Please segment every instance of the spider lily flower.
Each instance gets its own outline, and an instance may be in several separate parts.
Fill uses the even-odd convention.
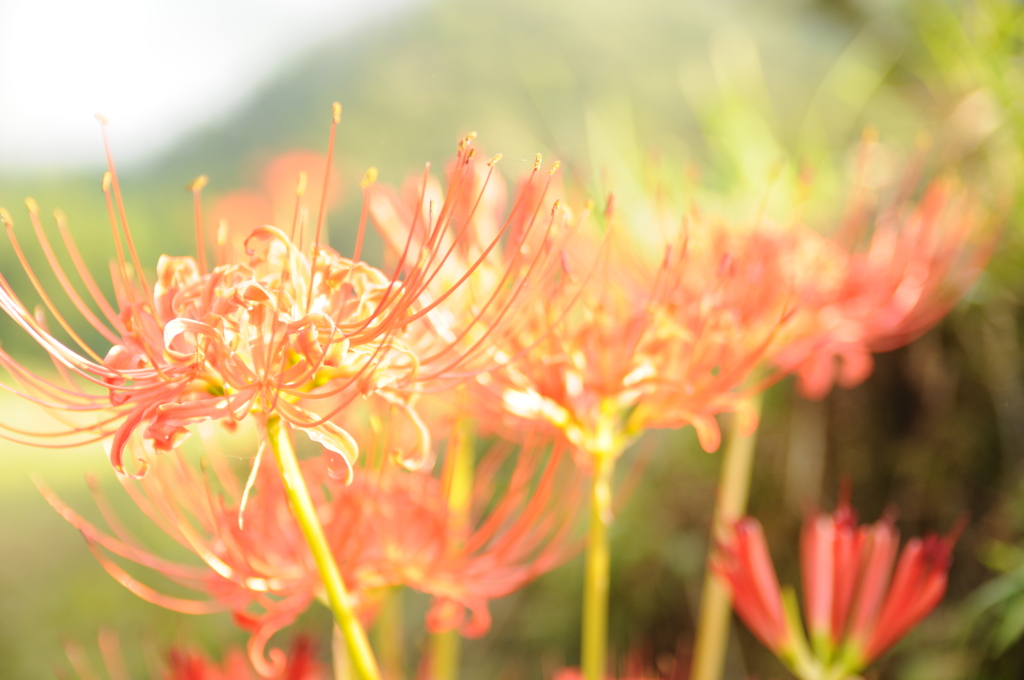
[[[871,212],[862,191],[853,196],[845,223],[835,237],[827,239],[807,229],[792,235],[792,264],[802,282],[798,287],[797,314],[770,355],[774,364],[786,372],[796,372],[799,390],[810,399],[822,399],[836,383],[848,389],[864,382],[873,370],[872,353],[893,350],[916,339],[939,321],[977,280],[991,253],[995,240],[982,232],[988,222],[972,195],[950,178],[933,181],[916,203],[908,198],[906,187],[897,199],[877,213],[869,230]]]
[[[258,680],[259,676],[247,660],[244,652],[235,648],[230,649],[219,665],[201,653],[189,649],[178,648],[170,650],[168,668],[163,680]],[[327,668],[316,659],[312,643],[305,636],[299,636],[294,639],[283,672],[279,677],[283,680],[329,680],[331,675]]]
[[[493,247],[499,254],[493,271],[478,269],[478,283],[486,284],[516,266],[528,278],[535,258],[553,258],[561,265],[511,321],[514,332],[492,336],[491,352],[502,368],[477,378],[479,398],[472,404],[482,420],[510,434],[539,428],[564,434],[578,452],[618,454],[633,436],[650,427],[675,427],[693,423],[706,449],[717,449],[720,437],[714,415],[726,411],[740,411],[754,424],[744,385],[785,316],[785,276],[773,269],[777,261],[767,240],[727,238],[725,232],[712,228],[717,237],[701,233],[707,225],[687,225],[676,238],[666,238],[660,261],[648,259],[612,224],[603,234],[590,217],[589,206],[576,217],[552,196],[562,194],[555,166],[546,184],[536,183],[539,159],[511,213],[508,241]],[[465,179],[452,177],[446,194],[437,180],[410,178],[401,191],[381,187],[369,199],[370,214],[393,253],[427,220],[423,212],[425,194],[459,206],[444,237],[450,240],[468,232],[464,249],[454,251],[451,262],[477,256],[473,244],[488,243],[504,206],[505,186],[491,163],[473,162],[474,202],[461,201]],[[491,309],[474,294],[472,285],[461,289],[463,304],[447,308],[490,327],[493,319],[504,321],[501,308]],[[543,239],[555,226],[560,239]],[[579,462],[589,467],[587,454]]]
[[[529,446],[516,454],[510,445],[497,445],[480,460],[472,497],[474,510],[469,525],[451,521],[443,483],[427,470],[412,471],[394,462],[394,428],[389,425],[377,427],[378,442],[362,439],[373,454],[348,485],[331,477],[323,455],[301,461],[301,469],[331,549],[356,610],[365,620],[373,616],[380,590],[402,584],[435,597],[426,622],[435,631],[457,628],[466,636],[481,636],[490,626],[488,601],[508,594],[563,562],[575,552],[575,512],[582,492],[567,453]],[[231,610],[237,623],[250,632],[249,659],[263,677],[275,677],[285,665],[281,650],[265,651],[269,638],[325,594],[313,559],[289,507],[282,481],[268,460],[259,464],[249,490],[210,440],[201,470],[178,452],[154,458],[149,473],[140,480],[118,477],[135,502],[161,530],[201,560],[200,566],[173,561],[154,553],[123,526],[94,482],[90,485],[109,530],[96,528],[42,485],[40,490],[59,513],[81,531],[93,553],[111,576],[144,600],[189,615]],[[161,577],[196,592],[194,599],[171,596],[148,584]]]
[[[473,377],[486,382],[489,369],[509,362],[505,347],[523,332],[522,314],[549,295],[560,267],[560,244],[572,235],[567,212],[561,208],[561,186],[557,180],[558,162],[553,163],[545,178],[538,153],[533,170],[520,184],[506,213],[507,190],[496,168],[500,154],[485,162],[475,153],[457,156],[448,166],[449,186],[444,192],[427,165],[422,176],[409,178],[400,190],[375,184],[367,190],[367,211],[385,240],[385,256],[407,272],[414,261],[404,256],[410,244],[433,242],[438,254],[435,275],[425,282],[424,300],[447,298],[445,306],[432,310],[434,327],[451,329],[440,337],[459,344],[463,366],[471,366],[473,362],[488,368],[462,372],[461,377]],[[424,377],[438,378],[451,370],[441,352],[428,345],[423,351],[427,361],[444,366],[444,370],[424,370]]]
[[[168,655],[167,666],[155,676],[150,673],[151,680],[255,680],[259,677],[248,662],[245,653],[235,648],[230,649],[219,664],[198,651],[185,648],[172,648]],[[316,660],[313,646],[307,638],[298,635],[294,640],[283,671],[280,676],[281,680],[326,680],[330,677],[323,665]],[[120,643],[116,635],[109,631],[100,631],[99,645],[107,675],[113,680],[130,680],[121,652]],[[65,653],[79,680],[90,680],[98,677],[93,671],[81,646],[69,641],[65,646]]]
[[[486,258],[459,262],[468,268],[454,281],[441,237],[443,220],[405,244],[391,277],[360,260],[366,212],[353,258],[345,257],[320,243],[329,185],[327,171],[315,229],[305,236],[302,201],[306,182],[299,178],[292,227],[249,224],[238,248],[226,240],[238,227],[220,228],[216,261],[208,266],[200,196],[205,177],[191,185],[195,200],[197,256],[160,258],[152,281],[146,276],[132,238],[113,161],[108,151],[108,169],[103,181],[117,257],[112,267],[115,301],[107,300],[84,264],[62,214],[57,214],[57,226],[86,293],[79,293],[48,240],[36,203],[27,200],[31,224],[49,265],[73,306],[108,344],[107,350],[90,348],[41,283],[19,244],[10,212],[0,211],[10,242],[44,307],[71,341],[65,344],[0,275],[0,307],[52,357],[57,371],[54,378],[33,372],[1,350],[0,365],[13,379],[4,387],[40,405],[66,426],[60,432],[38,432],[6,422],[0,431],[8,439],[46,446],[72,446],[109,439],[110,461],[118,472],[125,473],[124,452],[132,439],[141,439],[148,449],[163,452],[176,449],[198,423],[214,419],[230,427],[251,416],[262,432],[271,418],[281,418],[289,430],[302,430],[330,453],[332,473],[346,477],[358,452],[355,440],[331,421],[357,398],[378,393],[401,409],[421,434],[419,444],[402,462],[414,467],[429,461],[429,434],[409,402],[409,389],[419,381],[450,379],[485,369],[487,337],[466,338],[479,323],[469,321],[466,328],[443,323],[444,303]],[[495,305],[508,314],[516,299],[499,290]],[[459,144],[458,158],[464,163],[473,156],[470,137]],[[446,203],[437,208],[443,217],[454,209]],[[135,475],[146,473],[141,457]],[[436,280],[452,283],[440,292]],[[502,280],[512,289],[511,273]]]
[[[572,667],[562,669],[556,672],[551,680],[585,680],[579,668]],[[617,680],[650,680],[651,676],[637,675],[627,675]]]
[[[855,677],[931,612],[945,593],[952,551],[962,524],[945,537],[933,535],[909,540],[897,557],[900,537],[890,518],[883,518],[874,524],[857,526],[857,517],[844,498],[835,513],[807,518],[800,543],[805,615],[810,644],[801,624],[794,591],[780,589],[761,526],[754,518],[744,518],[734,525],[731,538],[721,547],[713,568],[730,584],[735,611],[755,636],[804,680],[844,679]]]
[[[620,666],[617,673],[609,672],[607,676],[608,680],[685,680],[688,676],[688,655],[678,650],[676,655],[667,658],[661,655],[655,660],[649,658],[651,653],[640,646],[629,650],[621,661],[613,665]],[[584,675],[578,667],[567,667],[556,670],[551,680],[584,680]]]

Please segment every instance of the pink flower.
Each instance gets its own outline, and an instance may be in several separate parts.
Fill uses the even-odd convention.
[[[938,605],[945,591],[952,550],[961,526],[945,537],[933,535],[909,540],[897,559],[899,536],[889,517],[872,524],[857,526],[855,514],[844,499],[834,514],[812,516],[806,521],[801,541],[801,559],[805,616],[811,644],[809,648],[795,610],[795,597],[789,604],[778,584],[761,527],[755,519],[747,517],[736,523],[730,540],[722,546],[714,568],[730,584],[736,612],[752,632],[802,678],[813,680],[824,670],[841,673],[819,677],[844,677],[857,674],[894,644]]]

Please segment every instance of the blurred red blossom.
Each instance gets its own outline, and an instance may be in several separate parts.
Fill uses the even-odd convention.
[[[435,597],[426,619],[429,630],[458,628],[466,636],[482,635],[490,627],[489,600],[511,593],[572,555],[577,546],[574,531],[581,488],[563,451],[526,446],[516,453],[511,445],[496,445],[478,462],[468,523],[453,521],[441,477],[395,465],[389,428],[379,430],[380,442],[367,441],[375,458],[357,469],[349,485],[332,478],[322,455],[305,460],[300,465],[326,536],[356,609],[365,620],[373,616],[379,591],[402,584]],[[253,665],[266,678],[282,671],[285,656],[274,648],[265,659],[264,647],[276,631],[288,625],[323,592],[316,566],[289,508],[281,480],[268,460],[261,463],[247,489],[212,441],[207,442],[202,470],[178,453],[154,459],[149,473],[139,481],[120,477],[125,490],[161,530],[203,561],[202,567],[168,560],[148,550],[117,518],[95,481],[90,485],[110,532],[103,532],[75,512],[46,487],[40,487],[49,502],[80,531],[105,570],[143,599],[179,612],[197,614],[230,610],[238,623],[252,633],[248,651]],[[134,563],[204,596],[195,600],[171,596],[144,583],[120,565],[122,561]]]
[[[945,537],[934,535],[910,539],[897,558],[899,534],[888,516],[871,525],[857,526],[857,516],[844,498],[833,515],[817,514],[806,519],[801,540],[801,558],[805,616],[810,639],[809,645],[801,623],[794,591],[780,588],[760,524],[754,518],[746,517],[735,524],[730,537],[720,548],[713,567],[731,587],[735,610],[749,629],[802,679],[813,680],[828,677],[844,678],[854,676],[899,640],[937,606],[945,592],[952,550],[963,524],[959,524]]]

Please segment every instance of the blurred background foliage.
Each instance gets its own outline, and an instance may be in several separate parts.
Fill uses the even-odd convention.
[[[474,129],[487,153],[504,153],[500,167],[511,182],[530,168],[536,151],[563,162],[571,196],[603,199],[612,190],[642,236],[642,217],[656,195],[741,222],[762,210],[777,220],[803,219],[827,231],[840,219],[864,128],[875,129],[883,145],[875,171],[883,188],[893,186],[911,159],[923,159],[926,175],[954,172],[975,186],[1001,231],[1001,245],[976,289],[938,327],[907,347],[881,356],[868,383],[815,404],[798,398],[788,380],[768,392],[757,451],[750,511],[764,523],[782,581],[797,582],[796,548],[803,509],[833,507],[840,477],[852,479],[854,505],[869,522],[895,503],[904,535],[946,529],[961,515],[971,521],[957,548],[946,603],[877,666],[877,677],[909,679],[1020,678],[1024,673],[1024,403],[1021,332],[1024,285],[1021,177],[1024,166],[1024,7],[1008,0],[760,0],[497,2],[438,0],[406,8],[316,46],[284,67],[236,113],[193,134],[170,152],[124,171],[121,182],[143,262],[194,251],[188,180],[209,174],[208,200],[237,187],[257,187],[264,162],[285,149],[324,147],[330,101],[344,102],[337,168],[346,192],[329,219],[331,244],[344,252],[351,247],[359,208],[357,183],[369,165],[379,167],[382,181],[397,183],[429,161],[441,169],[459,137]],[[87,515],[91,506],[82,472],[93,469],[124,508],[101,449],[41,453],[10,444],[0,457],[0,678],[40,678],[62,662],[61,639],[93,640],[100,626],[119,631],[132,668],[171,643],[197,644],[213,651],[243,639],[226,616],[184,617],[141,602],[104,574],[74,530],[47,506],[28,480],[34,471]],[[694,630],[719,458],[701,453],[690,430],[649,434],[631,453],[647,466],[637,488],[622,504],[613,535],[611,634],[616,655],[639,654],[663,674],[686,659]],[[495,624],[488,637],[464,644],[463,678],[534,679],[577,660],[581,566],[576,560],[494,606]],[[0,158],[0,203],[13,208],[23,236],[29,222],[20,201],[32,194],[46,212],[62,207],[94,272],[103,272],[112,250],[98,174],[5,170]],[[788,676],[742,627],[734,627],[726,679]],[[425,603],[405,593],[407,658],[410,667],[424,640],[416,618]],[[0,326],[5,348],[24,357],[29,344],[5,319]],[[3,248],[0,268],[17,288],[27,286],[11,248]],[[3,396],[4,420],[36,418],[29,407]],[[329,618],[318,610],[300,624],[324,632]],[[41,255],[27,236],[22,240],[34,263]]]

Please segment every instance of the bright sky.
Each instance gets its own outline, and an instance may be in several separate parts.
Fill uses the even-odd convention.
[[[0,168],[95,166],[102,163],[100,136],[94,114],[102,113],[116,129],[118,157],[129,164],[168,147],[194,127],[226,113],[246,98],[289,58],[314,42],[353,28],[373,16],[412,0],[293,0],[274,2],[267,0],[100,0],[0,0]]]

